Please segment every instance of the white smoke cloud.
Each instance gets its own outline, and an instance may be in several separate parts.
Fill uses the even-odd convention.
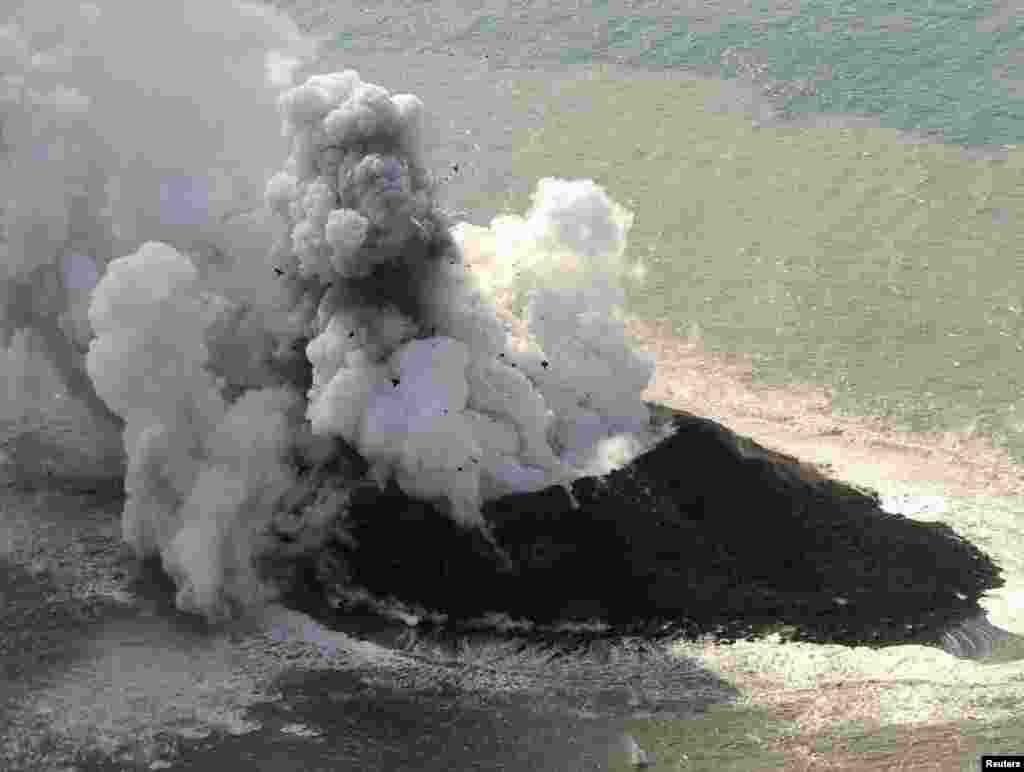
[[[98,413],[110,417],[85,378],[82,353],[90,335],[87,314],[89,292],[109,260],[135,250],[143,241],[160,240],[199,256],[232,251],[234,260],[264,260],[266,227],[233,214],[258,205],[267,170],[281,142],[274,118],[276,94],[313,50],[292,21],[261,4],[221,0],[180,0],[172,3],[111,0],[83,3],[72,0],[12,0],[0,8],[0,346],[6,347],[17,330],[29,329],[36,340],[32,357],[44,359],[62,381],[44,390],[51,394],[62,386]],[[268,298],[276,288],[259,271],[232,273],[248,297]],[[13,400],[0,407],[0,419],[16,419],[26,400]],[[203,258],[198,265],[206,273],[216,268]]]
[[[654,374],[654,361],[630,347],[620,315],[625,303],[624,281],[636,270],[625,259],[626,238],[634,217],[591,181],[571,181],[549,178],[540,180],[533,196],[533,205],[525,217],[505,216],[494,219],[487,230],[463,223],[455,229],[455,238],[479,268],[477,273],[492,296],[508,295],[510,305],[522,309],[527,335],[533,338],[540,350],[519,357],[518,363],[534,384],[555,416],[552,434],[565,462],[596,472],[609,466],[596,452],[597,447],[612,448],[604,442],[620,435],[642,433],[650,418],[640,398]]]
[[[624,302],[625,247],[632,216],[591,181],[541,180],[528,217],[496,219],[489,230],[460,225],[451,242],[435,241],[444,255],[419,254],[434,228],[445,227],[436,211],[417,143],[424,109],[414,96],[396,96],[349,71],[313,78],[283,94],[278,105],[293,150],[283,170],[269,181],[265,200],[284,222],[280,262],[322,290],[315,317],[306,313],[313,378],[308,415],[315,433],[342,436],[368,460],[381,484],[393,477],[409,496],[444,500],[459,522],[481,525],[480,507],[487,497],[563,483],[598,464],[598,445],[620,434],[644,432],[650,420],[640,396],[653,374],[653,363],[631,350],[615,314]],[[519,289],[523,274],[533,279],[525,301],[525,348],[517,347],[500,322],[495,293]],[[404,288],[382,286],[376,296],[362,296],[357,281],[387,270],[409,282],[424,280],[415,311],[397,309]],[[462,264],[461,245],[491,267],[474,276]]]
[[[233,404],[214,432],[205,440],[206,460],[181,510],[182,526],[162,552],[167,570],[179,579],[178,607],[207,613],[232,610],[224,602],[250,606],[273,596],[273,588],[265,586],[254,568],[254,557],[263,551],[277,502],[297,482],[284,460],[294,438],[294,419],[289,415],[301,401],[301,396],[289,389],[262,389],[249,391]]]
[[[255,568],[257,558],[276,549],[273,533],[285,530],[310,549],[345,497],[337,485],[300,512],[288,510],[308,481],[299,476],[327,460],[342,440],[368,461],[373,479],[435,503],[464,526],[485,528],[483,503],[511,492],[532,491],[621,465],[654,441],[641,395],[653,373],[653,363],[630,348],[620,318],[631,215],[591,181],[541,180],[526,216],[496,218],[488,228],[451,225],[436,203],[423,140],[428,113],[420,99],[365,82],[353,71],[316,75],[290,85],[310,45],[289,21],[263,6],[230,0],[152,3],[118,0],[84,4],[56,2],[24,4],[0,31],[0,56],[5,63],[4,139],[10,143],[5,253],[10,293],[55,291],[48,316],[7,303],[8,326],[45,327],[63,314],[78,316],[69,334],[89,346],[83,363],[64,361],[68,371],[85,366],[90,394],[122,421],[127,462],[123,534],[139,555],[158,555],[178,586],[179,607],[216,617],[273,595]]]
[[[95,334],[87,358],[88,371],[101,398],[125,420],[125,443],[130,461],[126,481],[127,500],[122,523],[124,537],[140,556],[158,554],[179,585],[178,606],[216,616],[229,612],[231,603],[249,604],[268,596],[252,565],[274,513],[274,503],[296,482],[285,461],[302,397],[288,388],[250,389],[229,406],[219,389],[224,385],[211,373],[207,335],[224,305],[210,305],[200,291],[197,270],[188,258],[164,243],[147,242],[134,254],[113,261],[95,290],[89,312]]]

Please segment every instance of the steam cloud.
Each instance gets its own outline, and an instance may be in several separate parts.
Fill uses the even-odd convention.
[[[343,440],[369,463],[373,480],[434,503],[466,527],[487,528],[480,509],[487,500],[607,472],[654,443],[641,394],[653,376],[653,361],[630,349],[620,317],[629,265],[624,253],[632,216],[592,181],[540,180],[526,215],[497,217],[487,228],[451,222],[441,209],[426,155],[424,104],[416,97],[364,82],[354,70],[315,76],[286,89],[310,47],[290,21],[263,7],[226,0],[151,4],[111,0],[98,4],[29,4],[0,31],[0,56],[17,65],[5,79],[4,137],[13,142],[5,255],[8,285],[39,292],[48,276],[60,295],[45,311],[8,320],[8,328],[45,328],[71,317],[65,336],[88,346],[83,398],[95,397],[122,422],[127,458],[123,536],[140,555],[158,554],[178,585],[178,606],[215,617],[274,595],[255,567],[255,558],[275,549],[272,527],[297,516],[315,533],[344,500],[329,497],[299,513],[285,511],[302,469],[323,463]],[[82,370],[81,357],[49,352],[67,374]],[[279,126],[290,150],[282,169],[272,173],[282,137],[268,137]],[[253,204],[252,185],[265,183],[265,207]],[[160,33],[137,41],[124,31],[149,27]]]

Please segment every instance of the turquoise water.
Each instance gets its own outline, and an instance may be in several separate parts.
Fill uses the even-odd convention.
[[[505,3],[500,15],[460,4],[461,22],[438,22],[442,4],[414,3],[374,11],[372,20],[362,18],[368,8],[336,15],[332,46],[356,52],[389,40],[393,49],[406,49],[404,43],[416,41],[426,51],[439,46],[515,60],[514,48],[523,47],[525,60],[538,64],[545,59],[565,64],[590,64],[606,60],[637,68],[696,69],[729,78],[749,76],[776,84],[783,109],[792,115],[835,112],[876,116],[883,126],[928,134],[946,142],[975,146],[1019,143],[1024,137],[1024,18],[1005,3],[958,0],[861,0],[855,3],[824,0],[784,3],[774,0],[751,0],[730,8],[728,3],[707,3],[704,9],[689,3],[594,0],[581,3]]]
[[[1024,18],[1007,13],[1000,23],[987,22],[1000,12],[996,3],[922,0],[861,0],[857,2],[802,2],[789,13],[779,13],[776,3],[757,0],[746,13],[730,14],[707,32],[689,18],[676,16],[613,13],[609,0],[594,0],[588,9],[601,32],[594,46],[569,48],[561,53],[562,61],[580,63],[611,56],[630,65],[665,68],[716,68],[724,77],[736,77],[756,69],[758,76],[799,85],[783,95],[784,110],[796,114],[814,112],[868,113],[877,116],[883,126],[931,133],[948,142],[975,145],[1017,143],[1024,137]],[[501,29],[492,19],[490,29]]]
[[[856,3],[818,0],[780,11],[778,3],[758,0],[742,12],[725,14],[709,30],[704,20],[674,14],[662,4],[659,13],[622,13],[608,0],[594,0],[579,10],[594,31],[588,45],[570,44],[554,53],[561,63],[586,64],[607,59],[635,67],[713,69],[726,78],[751,74],[792,86],[782,94],[783,109],[792,114],[831,112],[873,114],[887,127],[924,132],[948,142],[970,145],[1017,143],[1024,137],[1024,20],[990,2],[862,0]],[[476,17],[464,32],[464,38],[498,45],[510,24],[500,17],[486,14]]]

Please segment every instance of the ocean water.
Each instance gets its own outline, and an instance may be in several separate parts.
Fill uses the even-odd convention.
[[[641,2],[375,2],[364,7],[321,0],[278,0],[325,42],[322,69],[356,68],[368,81],[422,96],[436,124],[435,163],[450,207],[478,225],[505,211],[522,212],[539,176],[592,177],[637,214],[629,249],[647,265],[647,281],[631,289],[630,310],[651,334],[643,341],[663,353],[659,396],[708,415],[727,416],[743,403],[810,427],[793,451],[810,460],[834,463],[836,474],[880,489],[885,507],[924,520],[943,519],[1003,565],[1007,584],[984,601],[993,623],[1024,636],[1024,502],[1019,468],[1000,467],[1000,490],[986,477],[986,456],[972,454],[989,438],[1022,459],[1024,427],[1017,372],[1024,345],[1024,299],[1017,278],[1022,226],[1022,25],[1011,3]],[[975,769],[981,752],[1024,753],[1018,706],[1024,698],[1024,650],[1009,648],[983,663],[912,645],[878,650],[764,640],[725,646],[693,641],[641,658],[626,646],[554,657],[518,649],[514,634],[460,641],[455,653],[414,646],[415,659],[356,630],[345,640],[288,611],[253,639],[216,639],[180,631],[154,610],[105,627],[74,663],[21,703],[25,727],[47,727],[79,742],[130,742],[161,731],[199,738],[212,724],[241,739],[218,755],[197,743],[194,769],[223,768],[247,754],[254,769],[332,768],[341,757],[354,769],[630,769],[622,753],[612,759],[603,744],[626,732],[659,759],[656,769]],[[323,670],[291,657],[308,681],[282,708],[260,691],[302,644],[323,660]],[[885,419],[880,437],[845,446],[835,439],[869,415]],[[281,742],[301,731],[331,739],[332,759]],[[899,428],[966,436],[959,459],[929,433],[911,446]],[[455,686],[428,701],[416,688],[437,669]],[[18,503],[4,504],[0,546],[13,544]],[[375,693],[342,672],[353,665],[374,669]],[[76,515],[74,499],[64,511],[47,504],[55,533]],[[414,730],[422,757],[409,762],[409,736]],[[721,363],[742,358],[743,379]],[[41,516],[27,511],[26,534]],[[248,734],[261,719],[265,738]],[[247,707],[263,700],[263,716]]]

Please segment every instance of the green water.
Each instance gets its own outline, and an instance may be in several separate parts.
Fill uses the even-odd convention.
[[[1024,345],[1020,269],[1024,256],[1021,208],[1024,151],[1010,150],[1003,159],[981,160],[943,143],[908,143],[896,130],[881,128],[836,129],[781,126],[754,128],[743,114],[708,110],[715,82],[640,75],[625,80],[615,71],[591,68],[585,75],[520,79],[512,96],[524,105],[561,106],[546,113],[546,122],[521,131],[517,167],[528,181],[541,174],[593,177],[637,213],[629,249],[649,265],[648,283],[631,294],[631,310],[646,317],[671,319],[681,334],[695,320],[712,348],[751,353],[760,379],[773,383],[820,382],[836,387],[840,408],[889,415],[913,429],[960,428],[975,424],[1021,451],[1019,366]],[[528,205],[528,182],[511,192],[505,206],[517,211]]]
[[[750,74],[780,82],[785,110],[797,113],[816,112],[870,113],[878,116],[884,126],[935,133],[946,141],[968,144],[1013,143],[1024,137],[1024,96],[1019,88],[1024,76],[1024,62],[1019,55],[1024,19],[1000,12],[999,3],[920,0],[864,0],[854,3],[823,0],[786,4],[757,0],[720,17],[709,27],[705,20],[671,12],[658,3],[628,14],[615,13],[609,0],[594,0],[588,9],[597,28],[593,46],[567,48],[559,54],[563,62],[591,63],[598,58],[613,58],[629,65],[664,68],[715,68],[726,77]]]
[[[771,85],[788,113],[854,113],[875,115],[883,126],[926,133],[951,143],[982,145],[1017,143],[1024,137],[1024,17],[1008,2],[959,0],[862,0],[711,0],[701,3],[678,0],[550,0],[543,2],[456,2],[437,0],[430,2],[379,2],[371,14],[362,8],[334,14],[332,26],[345,31],[334,45],[356,52],[389,43],[395,51],[413,44],[421,50],[455,50],[507,62],[583,64],[614,62],[628,67],[663,70],[699,70],[726,78],[749,76]]]

